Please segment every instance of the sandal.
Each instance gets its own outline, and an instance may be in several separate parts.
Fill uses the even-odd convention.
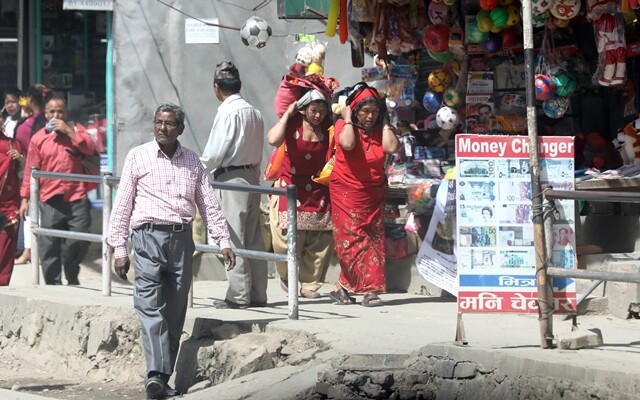
[[[377,294],[373,292],[368,292],[364,297],[361,304],[365,307],[375,307],[382,306],[384,305],[383,301],[379,298]]]
[[[333,291],[329,292],[329,297],[333,300],[334,304],[342,305],[355,304],[356,300],[356,299],[348,295],[348,292],[343,288],[341,288],[336,291]]]

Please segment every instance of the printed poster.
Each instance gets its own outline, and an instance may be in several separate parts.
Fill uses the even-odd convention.
[[[536,256],[534,245],[532,194],[529,159],[529,138],[525,136],[493,136],[465,134],[456,136],[456,226],[458,289],[458,312],[467,313],[511,312],[516,313],[537,313]],[[540,137],[539,154],[541,183],[550,185],[559,190],[574,190],[574,143],[572,137]],[[558,219],[554,221],[552,231],[554,242],[551,258],[556,267],[569,269],[576,267],[574,204],[572,200],[556,201]],[[570,278],[553,278],[555,313],[576,313],[576,294],[575,281]]]
[[[434,211],[427,231],[421,247],[416,258],[416,265],[422,277],[442,289],[454,295],[458,293],[455,248],[456,213],[455,208],[455,181],[449,180],[442,180],[437,191]]]

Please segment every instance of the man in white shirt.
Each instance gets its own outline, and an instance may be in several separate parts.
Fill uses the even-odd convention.
[[[264,125],[260,112],[252,106],[240,96],[241,83],[238,69],[230,62],[221,62],[216,68],[214,79],[214,92],[218,100],[222,101],[212,127],[209,138],[201,159],[207,171],[213,174],[214,180],[236,184],[259,185],[259,169],[261,164],[264,139]],[[261,251],[265,249],[260,226],[260,194],[254,193],[224,190],[215,190],[228,223],[233,247]],[[268,275],[267,261],[238,257],[236,267],[232,270],[226,272],[229,285],[225,300],[214,302],[215,308],[244,308],[265,306],[267,301],[266,291]]]

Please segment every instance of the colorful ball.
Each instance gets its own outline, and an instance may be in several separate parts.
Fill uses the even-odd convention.
[[[491,33],[488,38],[482,45],[483,49],[488,53],[495,53],[499,51],[502,47],[502,37],[500,34],[496,33]]]
[[[495,8],[490,12],[490,17],[492,22],[495,27],[506,27],[509,17],[507,10],[503,6],[499,6]]]
[[[433,91],[429,90],[423,95],[423,107],[428,111],[432,113],[436,113],[439,109],[442,103],[441,95]]]
[[[488,33],[480,31],[476,21],[474,21],[468,24],[467,23],[466,34],[467,38],[467,42],[472,43],[481,43],[485,41],[488,37]]]
[[[443,98],[443,102],[448,106],[453,108],[457,108],[462,105],[463,99],[463,94],[459,91],[453,87],[449,87],[444,91]]]
[[[458,125],[459,121],[459,116],[456,110],[452,108],[447,106],[443,106],[436,114],[436,122],[439,127],[444,130],[450,130],[454,128]]]
[[[452,78],[449,73],[439,68],[430,73],[428,77],[428,84],[430,88],[434,91],[438,93],[443,93],[446,88],[452,84]]]
[[[569,99],[562,97],[556,97],[544,101],[542,106],[544,114],[550,118],[557,119],[562,118],[568,110],[569,104]]]
[[[545,75],[541,74],[535,74],[534,79],[535,92],[535,96],[537,100],[544,101],[550,99],[554,97],[555,86],[551,78]]]
[[[446,50],[443,52],[436,53],[431,51],[427,49],[428,54],[433,60],[444,63],[452,60],[453,58],[453,53],[450,52],[452,51]]]
[[[448,5],[451,6],[455,4],[456,4],[457,0],[444,0],[443,2]]]
[[[442,52],[448,49],[448,43],[449,39],[450,31],[449,27],[443,24],[434,24],[428,26],[424,33],[423,38],[423,42],[426,48],[436,53]]]
[[[511,28],[501,31],[502,40],[502,44],[503,48],[508,48],[515,45],[520,42],[519,41],[519,37],[518,32],[514,27],[511,27]]]
[[[549,18],[550,14],[548,11],[546,11],[540,14],[533,14],[532,17],[532,21],[533,27],[541,27],[545,25],[548,18]]]
[[[480,0],[480,5],[481,9],[488,11],[490,11],[497,7],[499,4],[499,0]]]
[[[562,97],[567,97],[571,95],[575,92],[577,85],[576,79],[572,74],[565,70],[561,70],[552,74],[551,79],[555,87],[555,94]]]
[[[477,18],[476,21],[478,29],[482,32],[490,32],[493,27],[493,24],[490,18],[491,17],[483,17],[481,18]]]
[[[520,10],[518,6],[514,5],[511,5],[506,8],[508,16],[507,25],[509,26],[513,26],[519,23],[521,20]]]
[[[532,0],[532,13],[535,15],[541,15],[547,12],[551,6],[552,0]]]
[[[428,17],[432,24],[447,24],[449,21],[451,12],[451,8],[443,2],[437,3],[431,2],[428,7]]]

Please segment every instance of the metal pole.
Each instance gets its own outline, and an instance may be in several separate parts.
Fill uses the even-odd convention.
[[[527,109],[527,124],[530,148],[530,169],[532,188],[532,206],[535,211],[533,216],[534,232],[534,243],[536,251],[536,278],[537,282],[541,345],[542,349],[553,348],[552,320],[553,306],[550,302],[549,287],[546,270],[547,253],[544,235],[542,204],[539,170],[538,143],[535,102],[534,75],[535,56],[533,42],[532,5],[532,0],[523,0],[522,5],[522,11],[524,46],[525,76]]]
[[[30,183],[30,191],[29,208],[28,212],[30,217],[31,223],[31,259],[32,281],[32,285],[39,285],[40,271],[39,244],[37,235],[34,230],[39,227],[39,212],[38,203],[40,191],[39,180],[33,175],[37,170],[36,166],[31,168]]]
[[[102,255],[103,253],[102,262],[102,294],[105,296],[111,296],[111,269],[113,254],[106,241],[106,235],[109,230],[109,221],[112,210],[112,189],[108,181],[111,176],[111,172],[103,173],[102,179],[103,195],[103,218],[102,222],[103,224]]]
[[[296,253],[297,239],[297,210],[296,185],[289,185],[287,188],[287,206],[288,228],[287,243],[288,241],[287,255],[288,277],[288,293],[289,319],[298,319],[298,282],[297,259]]]

